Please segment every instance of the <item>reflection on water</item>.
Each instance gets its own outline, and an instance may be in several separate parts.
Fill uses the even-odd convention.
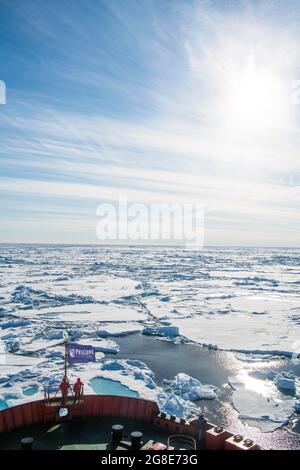
[[[280,359],[270,360],[270,358],[249,363],[249,356],[245,354],[244,361],[235,359],[234,353],[210,350],[193,344],[175,344],[140,335],[128,337],[120,337],[117,341],[120,347],[118,358],[131,359],[138,359],[144,362],[155,374],[156,383],[160,384],[164,378],[171,379],[180,371],[198,379],[203,383],[215,385],[219,389],[216,400],[201,400],[196,403],[200,408],[209,421],[227,428],[232,432],[240,434],[252,439],[265,448],[292,449],[300,449],[300,436],[292,433],[285,429],[279,429],[271,433],[262,433],[259,429],[248,426],[239,420],[238,413],[232,406],[232,388],[229,384],[229,377],[238,377],[243,378],[246,387],[265,396],[280,393],[273,383],[258,379],[249,375],[254,370],[272,368],[272,370],[281,371],[292,369],[290,362]],[[300,432],[300,426],[296,429]]]
[[[245,388],[256,393],[261,395],[265,397],[274,398],[280,398],[280,395],[276,386],[273,382],[266,380],[261,379],[263,378],[256,378],[250,375],[249,375],[248,371],[244,369],[237,377],[241,382]]]

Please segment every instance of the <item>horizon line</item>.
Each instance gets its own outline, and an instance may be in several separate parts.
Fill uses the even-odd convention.
[[[122,247],[133,248],[137,247],[144,248],[177,248],[188,249],[192,250],[194,246],[187,246],[183,244],[138,244],[96,243],[84,243],[50,242],[0,242],[0,246],[3,245],[19,245],[54,246],[80,246],[107,247],[111,248]],[[199,250],[207,248],[253,248],[286,249],[288,248],[293,249],[300,249],[300,245],[241,245],[237,244],[233,245],[209,244],[205,244],[202,248],[194,247],[195,250]]]

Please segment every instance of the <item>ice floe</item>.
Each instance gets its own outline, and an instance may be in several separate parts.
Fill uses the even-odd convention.
[[[199,408],[195,406],[192,402],[181,398],[181,397],[174,393],[170,392],[163,392],[158,394],[156,398],[160,411],[165,413],[169,415],[173,415],[180,418],[189,418],[197,416],[199,413]]]
[[[165,336],[173,337],[178,336],[179,336],[179,330],[177,327],[171,326],[156,326],[154,327],[145,327],[142,332],[145,335]]]
[[[116,324],[104,325],[99,328],[97,332],[97,335],[101,337],[105,337],[116,336],[114,337],[122,336],[126,336],[132,334],[136,334],[142,331],[143,327],[141,324],[125,323],[123,324]]]
[[[191,377],[187,374],[183,373],[178,373],[173,380],[168,380],[164,379],[163,384],[167,391],[171,391],[185,400],[196,401],[202,399],[214,399],[216,396],[216,392],[217,388],[211,385],[205,385],[201,383],[198,379]]]
[[[88,338],[84,339],[80,339],[76,341],[76,343],[81,344],[88,345],[92,343],[93,346],[96,351],[101,352],[108,354],[116,354],[119,352],[120,348],[116,342],[111,339],[93,338],[91,339]]]
[[[52,305],[54,306],[62,304],[70,304],[91,303],[95,301],[92,297],[75,294],[65,295],[54,295],[48,292],[45,292],[41,290],[23,285],[18,285],[13,293],[11,297],[12,305],[17,304],[23,304],[26,308],[33,307]]]
[[[46,319],[59,320],[65,322],[77,322],[82,321],[87,322],[91,321],[106,322],[120,322],[139,321],[146,320],[145,312],[126,306],[118,306],[113,304],[87,303],[89,304],[80,303],[82,304],[66,305],[55,307],[47,307],[39,309],[27,310],[22,314],[23,317],[28,318],[38,318],[42,317]]]
[[[286,373],[288,372],[282,373],[277,372],[270,370],[254,370],[248,373],[250,376],[257,377],[263,379],[267,379],[274,382],[278,389],[278,390],[290,392],[294,394],[296,391],[297,380],[295,376],[292,372]]]
[[[273,362],[278,355],[291,356],[300,333],[299,292],[299,249],[268,249],[208,248],[201,252],[164,247],[139,248],[54,246],[0,246],[0,364],[0,397],[10,404],[29,399],[25,394],[33,392],[33,398],[39,397],[45,384],[56,384],[63,369],[63,342],[65,338],[95,345],[98,351],[97,363],[70,368],[71,377],[75,379],[78,373],[85,379],[88,392],[93,393],[88,384],[91,379],[100,376],[120,381],[143,396],[155,399],[161,394],[160,405],[164,404],[168,412],[186,414],[193,403],[172,391],[163,391],[158,387],[152,389],[147,386],[149,374],[139,364],[123,363],[124,368],[117,370],[102,368],[106,354],[116,354],[119,349],[113,338],[120,336],[143,333],[157,335],[157,339],[180,342],[187,339],[210,347],[234,351],[245,367],[254,360],[258,368],[262,357]],[[233,391],[233,402],[243,420],[265,429],[273,429],[287,420],[291,409],[296,410],[299,393],[299,379],[283,373],[276,373],[256,379],[248,369],[247,383]]]
[[[239,376],[230,378],[230,384],[233,389],[232,401],[234,406],[239,413],[239,418],[251,426],[255,426],[264,432],[270,432],[287,424],[295,411],[296,407],[296,402],[294,397],[296,389],[296,379],[290,375],[285,376],[278,372],[270,370],[249,370],[243,369]],[[253,364],[257,365],[257,362]]]
[[[257,427],[264,432],[271,432],[278,428],[288,424],[290,418],[294,412],[295,404],[294,400],[288,399],[276,400],[270,397],[265,396],[240,386],[233,394],[233,405],[239,413],[239,418],[251,426]]]
[[[82,272],[80,277],[74,277],[49,284],[49,282],[39,283],[39,287],[52,295],[54,295],[58,298],[61,297],[66,298],[69,296],[80,292],[80,296],[84,297],[88,297],[96,301],[104,301],[108,302],[120,297],[126,296],[135,295],[137,282],[129,278],[103,275],[91,275],[87,274],[83,277]]]
[[[287,378],[283,376],[278,375],[274,380],[275,384],[277,385],[278,389],[283,390],[292,391],[290,392],[295,392],[296,388],[295,379],[291,378]]]

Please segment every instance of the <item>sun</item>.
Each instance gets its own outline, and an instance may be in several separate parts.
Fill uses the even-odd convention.
[[[286,118],[287,104],[287,100],[284,86],[278,71],[269,64],[258,65],[254,54],[250,53],[245,62],[234,67],[228,77],[226,93],[226,120],[228,125],[234,129],[249,132],[257,132],[276,127],[283,124]]]

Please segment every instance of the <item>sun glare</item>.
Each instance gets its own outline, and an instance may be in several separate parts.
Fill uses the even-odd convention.
[[[242,129],[249,132],[254,132],[271,128],[284,124],[287,116],[287,98],[285,95],[285,88],[277,70],[272,70],[272,66],[257,66],[254,55],[250,54],[245,66],[236,67],[231,73],[228,83],[226,113],[226,120],[228,125],[237,129]]]

